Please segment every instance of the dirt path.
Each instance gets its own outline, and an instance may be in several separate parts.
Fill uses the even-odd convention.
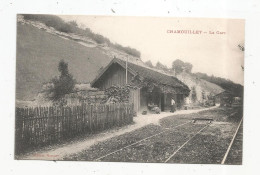
[[[65,157],[72,154],[78,153],[82,151],[87,149],[93,145],[106,140],[135,130],[145,126],[149,124],[155,124],[155,125],[159,124],[159,120],[166,117],[175,115],[184,114],[198,113],[199,112],[216,108],[219,106],[214,106],[214,107],[195,110],[186,110],[178,111],[174,113],[167,112],[163,112],[160,114],[158,114],[140,115],[134,118],[134,124],[132,125],[125,126],[119,129],[113,129],[109,131],[103,133],[97,134],[92,137],[88,137],[79,141],[60,146],[51,150],[43,150],[36,152],[34,152],[18,158],[18,159],[39,160],[61,160]]]

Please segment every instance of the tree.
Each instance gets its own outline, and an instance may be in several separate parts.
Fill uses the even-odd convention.
[[[168,70],[167,66],[164,65],[158,61],[155,67],[158,69],[167,71]]]
[[[63,98],[65,95],[70,93],[73,92],[75,85],[76,82],[72,75],[69,72],[68,67],[68,63],[67,63],[63,60],[62,60],[59,62],[58,69],[60,73],[60,76],[58,77],[53,78],[51,81],[52,86],[48,89],[48,97],[51,101],[56,102],[62,102]]]
[[[173,61],[172,65],[172,69],[175,70],[176,74],[178,74],[184,71],[189,72],[187,73],[191,73],[191,71],[193,67],[193,66],[192,64],[188,62],[184,62],[178,59],[174,61]]]
[[[172,65],[172,69],[177,73],[175,74],[178,74],[182,72],[183,72],[184,68],[184,62],[178,59],[174,61],[173,61]]]
[[[151,61],[152,60],[149,60],[144,63],[149,67],[152,68],[154,67]]]
[[[184,64],[184,68],[186,72],[191,73],[192,67],[194,66],[190,63],[186,62]]]

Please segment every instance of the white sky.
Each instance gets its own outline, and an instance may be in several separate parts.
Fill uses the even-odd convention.
[[[244,52],[238,49],[238,44],[244,45],[244,20],[234,19],[218,19],[196,18],[175,18],[143,17],[132,17],[98,16],[59,16],[66,20],[76,20],[79,24],[83,24],[94,32],[102,35],[110,39],[111,42],[115,42],[125,46],[129,46],[135,48],[141,52],[141,57],[143,61],[151,60],[155,65],[158,60],[170,68],[173,61],[177,59],[181,59],[185,62],[190,62],[193,66],[193,72],[200,72],[222,77],[227,78],[235,82],[243,85],[244,77],[241,65],[244,65]],[[223,35],[217,34],[211,35],[207,33],[199,35],[191,34],[171,34],[167,33],[167,30],[201,30],[204,32],[214,31],[213,32],[219,31],[227,33]]]

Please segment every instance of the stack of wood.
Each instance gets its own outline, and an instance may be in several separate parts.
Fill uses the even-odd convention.
[[[110,88],[106,89],[105,94],[107,97],[107,103],[127,103],[129,102],[129,98],[130,88],[129,86],[121,86],[123,87],[117,86],[111,86]]]

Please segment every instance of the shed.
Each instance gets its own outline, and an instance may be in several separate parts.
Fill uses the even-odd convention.
[[[171,97],[175,100],[178,108],[182,107],[184,103],[184,98],[189,95],[190,89],[183,83],[176,78],[176,77],[165,74],[150,68],[139,65],[120,59],[114,58],[106,67],[102,69],[95,79],[92,81],[91,86],[103,90],[109,88],[114,85],[119,86],[124,86],[127,84],[131,84],[136,86],[137,88],[131,90],[130,95],[130,102],[134,103],[134,108],[136,112],[141,112],[139,111],[146,110],[151,106],[157,106],[162,110],[160,111],[170,110]],[[125,73],[127,68],[127,74]]]

